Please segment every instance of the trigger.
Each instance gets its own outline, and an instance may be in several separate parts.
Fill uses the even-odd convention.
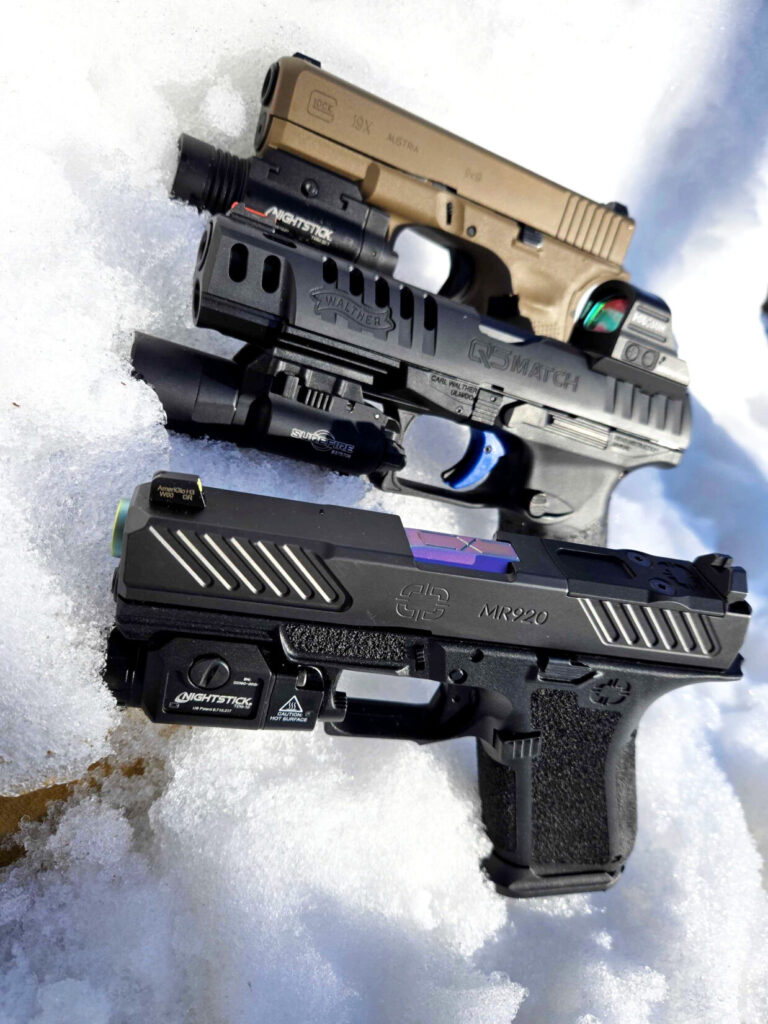
[[[470,441],[461,460],[442,474],[442,479],[454,490],[465,490],[477,486],[489,475],[498,461],[505,453],[504,445],[495,433],[490,431],[473,431]]]

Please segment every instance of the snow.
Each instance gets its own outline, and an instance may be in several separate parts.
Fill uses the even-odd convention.
[[[0,793],[11,794],[83,776],[88,764],[109,757],[109,767],[14,837],[26,854],[3,871],[0,889],[0,1020],[13,1024],[284,1021],[598,1024],[754,1024],[768,1020],[768,900],[766,896],[768,724],[766,601],[768,589],[768,355],[759,307],[765,296],[765,235],[768,224],[768,13],[759,3],[698,0],[531,5],[331,2],[44,3],[38,0],[6,14],[2,43],[4,208],[0,388],[3,547],[0,559]],[[262,75],[273,58],[298,49],[320,58],[329,70],[592,197],[625,201],[639,222],[628,263],[636,281],[668,300],[696,399],[693,445],[677,470],[634,472],[619,488],[612,508],[610,543],[687,557],[726,550],[749,569],[754,610],[743,683],[690,688],[666,696],[645,716],[638,741],[639,836],[623,880],[609,893],[520,903],[497,898],[476,868],[487,843],[479,826],[472,744],[464,740],[428,749],[387,742],[205,730],[165,730],[114,708],[98,677],[112,614],[108,537],[116,500],[163,465],[199,473],[206,484],[398,511],[409,525],[491,531],[493,516],[378,495],[363,483],[228,445],[167,435],[153,392],[130,378],[128,355],[133,328],[229,353],[233,344],[208,332],[190,333],[189,284],[202,222],[195,212],[167,199],[178,132],[184,130],[245,155],[250,151]]]

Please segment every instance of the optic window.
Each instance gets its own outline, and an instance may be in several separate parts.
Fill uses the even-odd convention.
[[[629,300],[622,297],[595,302],[588,307],[583,319],[583,325],[585,329],[598,333],[612,333],[619,329],[629,307]]]

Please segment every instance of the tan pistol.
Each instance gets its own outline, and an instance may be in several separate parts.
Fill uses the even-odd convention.
[[[263,86],[262,109],[255,138],[258,156],[272,149],[290,153],[357,184],[365,202],[388,214],[387,238],[391,241],[406,226],[418,228],[445,244],[455,261],[452,297],[500,319],[526,318],[535,333],[568,341],[580,300],[596,286],[612,280],[629,280],[622,265],[635,225],[620,203],[599,204],[473,144],[332,75],[306,57],[284,57],[270,67]]]

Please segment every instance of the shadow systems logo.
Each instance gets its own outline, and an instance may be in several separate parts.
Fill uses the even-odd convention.
[[[411,583],[404,586],[396,600],[395,610],[398,616],[411,620],[416,623],[423,620],[432,621],[439,619],[443,616],[449,604],[450,596],[446,589],[425,583]]]
[[[589,699],[592,703],[602,706],[608,706],[623,703],[630,694],[631,690],[631,683],[615,678],[595,683],[590,690]]]

